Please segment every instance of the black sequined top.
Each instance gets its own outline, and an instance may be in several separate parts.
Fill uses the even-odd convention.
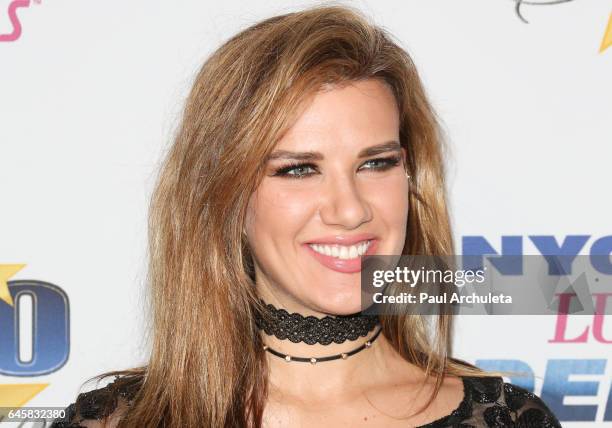
[[[465,428],[478,427],[501,428],[509,427],[520,428],[562,428],[558,420],[539,397],[518,386],[505,382],[499,377],[462,377],[464,389],[464,396],[458,407],[449,414],[432,422],[416,428]],[[120,405],[129,405],[140,384],[138,380],[128,380],[116,377],[114,382],[102,388],[79,394],[75,402],[66,407],[66,416],[53,422],[50,428],[85,428],[80,424],[90,420],[99,420],[109,415]]]

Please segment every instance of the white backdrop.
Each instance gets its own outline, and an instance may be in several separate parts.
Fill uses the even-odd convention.
[[[60,366],[38,372],[32,364],[14,364],[15,356],[28,349],[9,347],[6,338],[15,309],[0,299],[0,303],[0,405],[63,406],[74,400],[82,381],[105,370],[131,367],[143,363],[142,333],[147,203],[162,150],[171,142],[185,96],[197,70],[208,55],[232,34],[263,18],[313,4],[309,2],[197,1],[0,0],[0,297],[5,280],[14,292],[20,280],[48,282],[63,290],[69,311],[68,342],[39,341],[35,357],[39,368],[52,362],[42,344],[69,357]],[[581,253],[588,255],[593,241],[611,235],[610,164],[612,157],[612,48],[601,50],[612,8],[609,0],[576,0],[565,4],[520,6],[526,24],[515,14],[515,0],[474,0],[467,2],[447,0],[345,1],[361,10],[396,36],[414,59],[432,101],[442,120],[453,153],[449,161],[449,188],[458,254],[465,236],[481,236],[500,252],[503,237],[522,236],[524,254],[538,254],[528,236],[551,235],[561,244],[568,235],[590,235]],[[612,427],[612,321],[605,325],[606,344],[590,335],[578,343],[552,343],[556,320],[553,316],[465,317],[460,320],[455,344],[457,356],[473,362],[486,359],[491,367],[502,368],[502,359],[533,372],[535,393],[547,392],[547,402],[567,427]],[[567,339],[578,337],[593,321],[588,317],[569,318]],[[7,10],[21,5],[13,16]],[[20,270],[10,264],[25,264]]]

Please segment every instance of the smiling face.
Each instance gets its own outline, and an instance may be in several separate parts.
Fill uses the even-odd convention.
[[[404,168],[405,151],[399,145],[399,113],[394,96],[387,84],[371,79],[317,92],[295,123],[277,144],[265,166],[265,176],[249,201],[245,226],[250,249],[254,257],[257,291],[265,301],[302,313],[350,314],[360,310],[360,254],[400,254],[404,246],[408,208],[408,182]]]

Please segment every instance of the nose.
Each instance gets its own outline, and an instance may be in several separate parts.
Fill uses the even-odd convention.
[[[323,188],[321,191],[321,204],[319,210],[321,219],[325,224],[339,226],[346,229],[353,229],[357,228],[362,224],[368,222],[372,219],[372,212],[364,191],[359,186],[353,174],[336,174],[328,176],[324,181]]]

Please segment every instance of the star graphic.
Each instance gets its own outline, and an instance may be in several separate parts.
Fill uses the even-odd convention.
[[[602,52],[607,48],[612,45],[612,14],[611,12],[608,22],[600,48],[599,52],[601,53]]]
[[[28,402],[46,388],[50,384],[0,384],[0,423],[10,408],[19,408]],[[15,305],[9,292],[7,281],[18,272],[26,266],[25,264],[0,264],[0,299],[11,306]]]
[[[17,408],[21,407],[46,388],[50,384],[5,384],[0,386],[0,423],[5,416],[7,415],[2,413],[11,409],[4,409],[7,408]]]
[[[7,281],[14,275],[24,267],[27,265],[23,264],[0,264],[0,299],[8,304],[8,305],[13,306],[13,301],[9,291]]]

